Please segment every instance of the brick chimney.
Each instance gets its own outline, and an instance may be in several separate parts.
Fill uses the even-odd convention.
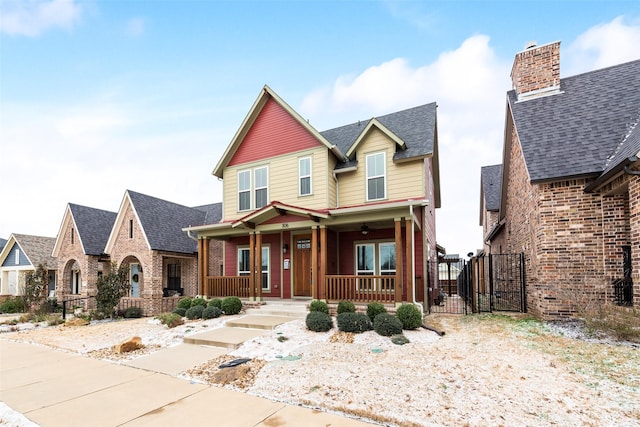
[[[535,42],[528,43],[524,50],[516,54],[511,72],[512,86],[515,90],[519,101],[535,97],[558,93],[560,89],[560,41],[556,41],[542,46],[537,46]]]

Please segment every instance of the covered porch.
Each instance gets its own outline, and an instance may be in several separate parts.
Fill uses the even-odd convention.
[[[208,297],[236,296],[253,301],[260,301],[265,298],[296,299],[318,299],[330,302],[348,300],[358,303],[380,302],[386,304],[399,304],[405,301],[425,301],[426,258],[427,246],[423,224],[425,200],[408,200],[395,202],[322,211],[306,209],[275,202],[236,221],[190,228],[186,231],[198,233],[198,294]],[[209,262],[209,239],[218,239],[224,241],[224,266],[222,275],[213,274]]]

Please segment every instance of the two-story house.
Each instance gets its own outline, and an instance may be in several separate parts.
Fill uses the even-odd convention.
[[[57,267],[56,260],[50,255],[55,241],[55,238],[12,233],[8,240],[0,252],[0,295],[10,295],[15,296],[24,294],[25,281],[27,273],[33,273],[37,269],[39,265],[43,265],[48,271],[48,289],[47,294],[52,296],[55,289],[57,276],[56,271]]]
[[[269,87],[265,85],[213,171],[213,175],[223,181],[223,209],[221,222],[184,229],[199,240],[199,293],[208,296],[236,296],[258,300],[267,297],[287,299],[310,298],[332,301],[343,300],[392,303],[425,301],[426,289],[437,285],[437,273],[428,269],[428,261],[436,261],[435,209],[440,206],[436,104],[432,103],[320,132],[286,103]],[[210,239],[223,240],[224,264],[222,275],[210,267],[206,249]]]

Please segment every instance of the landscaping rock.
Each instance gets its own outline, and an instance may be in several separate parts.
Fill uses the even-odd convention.
[[[114,348],[117,353],[126,353],[140,349],[144,347],[142,340],[139,336],[135,336],[118,344]]]
[[[90,322],[88,320],[81,318],[74,318],[67,320],[64,324],[64,326],[84,326],[89,325]]]

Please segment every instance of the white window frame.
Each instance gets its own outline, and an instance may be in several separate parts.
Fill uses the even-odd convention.
[[[250,262],[251,258],[250,256],[249,247],[238,247],[237,252],[237,272],[238,276],[247,276],[251,274],[251,269]],[[249,255],[249,257],[247,263],[247,268],[249,268],[245,270],[241,270],[241,266],[240,262],[242,258],[242,257],[241,253],[246,251]]]
[[[366,178],[365,183],[366,201],[374,201],[383,200],[387,198],[387,184],[386,161],[386,152],[378,152],[365,155],[366,172],[365,174]],[[383,178],[383,193],[382,197],[371,198],[369,192],[369,182],[374,179],[378,179]],[[383,169],[382,174],[377,174],[373,175],[373,171],[370,171],[369,164],[369,159],[378,156],[382,156],[382,167]]]
[[[15,260],[15,265],[19,265],[20,261],[20,251],[17,247],[15,250],[15,255],[14,262]]]
[[[269,204],[269,171],[268,166],[262,166],[253,169],[254,187],[252,194],[253,194],[253,204],[257,210]],[[266,195],[265,202],[262,206],[258,206],[257,201],[258,200],[257,193],[260,190],[266,190]],[[266,182],[262,185],[258,186],[257,172],[265,170],[265,178]]]
[[[365,242],[356,242],[355,245],[355,257],[354,255],[355,266],[354,270],[357,276],[363,276],[370,275],[374,276],[387,275],[394,278],[397,270],[397,257],[396,260],[396,268],[383,270],[382,268],[381,249],[382,247],[389,246],[393,247],[395,252],[395,242],[391,241],[367,241]],[[373,270],[360,270],[358,266],[358,247],[373,247]],[[356,285],[358,290],[378,290],[382,285],[378,279],[373,280],[359,279]]]
[[[299,196],[308,196],[313,194],[312,177],[312,156],[307,156],[299,159],[299,178],[298,182],[299,186]],[[303,193],[303,184],[302,186],[303,179],[305,179],[308,178],[309,182],[309,193]],[[302,167],[304,161],[308,161],[308,174],[303,174],[303,165]]]
[[[252,204],[251,198],[252,192],[252,172],[249,168],[245,170],[241,170],[237,172],[237,191],[238,195],[237,202],[237,209],[239,212],[251,210]],[[241,202],[241,195],[248,192],[249,196],[248,207],[242,209]],[[241,175],[245,175],[243,174],[248,174],[248,181],[249,185],[248,188],[241,188]]]
[[[262,257],[261,276],[261,280],[262,290],[269,292],[271,288],[270,285],[271,274],[270,269],[270,245],[262,245]],[[242,258],[242,253],[247,252],[249,256],[248,260],[248,264],[250,264],[250,248],[246,246],[242,246],[237,248],[237,272],[238,276],[246,276],[250,275],[252,266],[248,265],[248,270],[241,270],[241,266],[240,262]],[[266,287],[262,279],[262,275],[267,274]]]

